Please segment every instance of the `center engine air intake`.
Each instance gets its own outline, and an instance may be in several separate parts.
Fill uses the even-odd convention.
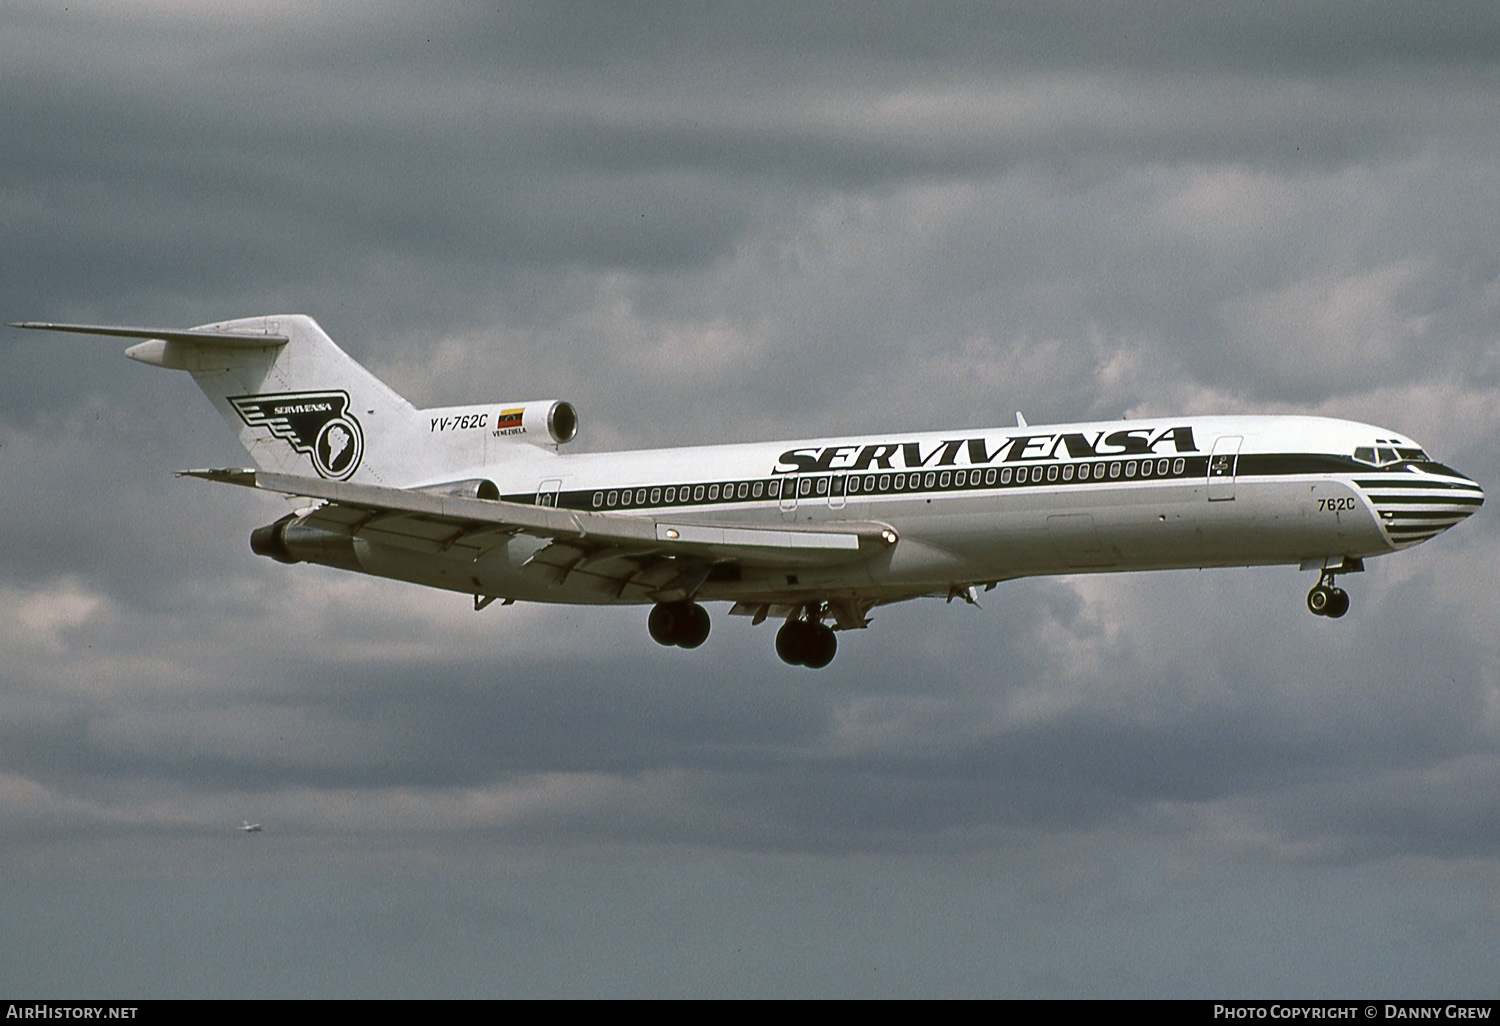
[[[578,416],[575,408],[569,402],[549,399],[516,403],[501,403],[495,405],[494,433],[498,436],[531,436],[544,435],[555,444],[564,444],[575,438],[578,427]]]

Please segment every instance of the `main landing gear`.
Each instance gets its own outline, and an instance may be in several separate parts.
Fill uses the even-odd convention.
[[[778,656],[787,664],[817,669],[827,666],[833,659],[837,650],[837,642],[833,630],[820,619],[827,607],[821,605],[804,607],[781,627],[777,633],[775,645]],[[710,633],[710,616],[703,607],[691,601],[662,602],[654,606],[648,618],[648,629],[652,638],[661,645],[692,649],[702,645]]]
[[[711,623],[709,615],[703,607],[690,601],[658,603],[652,610],[648,619],[648,629],[651,637],[661,645],[693,649],[702,645],[709,635]]]
[[[1335,586],[1334,573],[1325,570],[1318,584],[1310,590],[1307,596],[1307,608],[1315,615],[1333,618],[1340,618],[1348,612],[1350,605],[1349,595],[1343,589]]]
[[[837,641],[832,629],[817,619],[789,619],[778,631],[775,645],[778,656],[789,665],[799,665],[815,669],[827,666],[836,655]]]

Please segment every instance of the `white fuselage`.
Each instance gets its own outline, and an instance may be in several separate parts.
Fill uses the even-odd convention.
[[[450,476],[489,480],[508,501],[704,524],[778,525],[872,521],[891,526],[900,542],[871,559],[815,568],[739,566],[731,577],[706,580],[696,593],[700,599],[777,603],[854,594],[881,602],[1023,576],[1349,560],[1384,554],[1431,537],[1477,510],[1483,494],[1475,483],[1432,461],[1412,441],[1384,428],[1325,418],[1265,416],[1176,418],[573,455],[562,455],[525,444],[505,448],[504,459],[476,461]],[[599,586],[582,564],[558,581],[527,573],[527,561],[541,543],[522,535],[475,560],[459,556],[450,562],[356,537],[355,553],[366,572],[457,590],[549,602],[646,602],[647,594]],[[493,451],[477,429],[470,443],[487,456]]]

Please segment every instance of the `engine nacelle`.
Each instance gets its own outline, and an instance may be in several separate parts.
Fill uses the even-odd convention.
[[[494,431],[496,435],[510,435],[545,436],[556,444],[564,444],[575,438],[578,427],[578,416],[574,406],[564,400],[545,400],[496,404],[496,420]]]
[[[426,426],[433,435],[468,435],[481,434],[496,438],[512,437],[537,443],[563,444],[575,438],[578,427],[578,416],[574,407],[566,401],[550,399],[519,402],[505,402],[421,410],[419,415],[427,420]]]
[[[494,501],[500,498],[498,486],[490,479],[474,478],[422,486],[419,490],[447,496],[466,498],[474,498]]]
[[[354,551],[352,538],[349,534],[307,524],[296,514],[289,514],[274,523],[254,530],[250,538],[251,549],[255,554],[268,557],[284,563],[310,562],[355,571],[362,570]]]

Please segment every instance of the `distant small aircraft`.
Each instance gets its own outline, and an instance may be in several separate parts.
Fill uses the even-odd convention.
[[[257,467],[183,473],[292,497],[298,509],[251,534],[252,551],[285,563],[309,562],[473,595],[476,611],[496,601],[651,604],[648,632],[660,645],[697,648],[710,632],[702,600],[734,603],[729,613],[782,622],[775,649],[786,663],[821,668],[835,656],[834,631],[864,628],[874,607],[927,595],[976,604],[979,588],[1026,576],[1282,564],[1320,573],[1305,603],[1319,617],[1343,617],[1350,598],[1334,579],[1364,569],[1364,560],[1428,541],[1477,512],[1485,499],[1481,485],[1430,457],[1414,440],[1377,425],[1306,416],[1185,416],[1124,421],[1014,427],[569,455],[556,452],[577,433],[577,413],[569,403],[550,399],[417,409],[349,357],[308,316],[286,315],[232,320],[184,330],[28,322],[17,327],[136,339],[125,355],[147,365],[190,372],[251,455]]]
[[[263,831],[263,825],[259,823],[252,824],[246,819],[239,829],[244,832],[251,833]]]

